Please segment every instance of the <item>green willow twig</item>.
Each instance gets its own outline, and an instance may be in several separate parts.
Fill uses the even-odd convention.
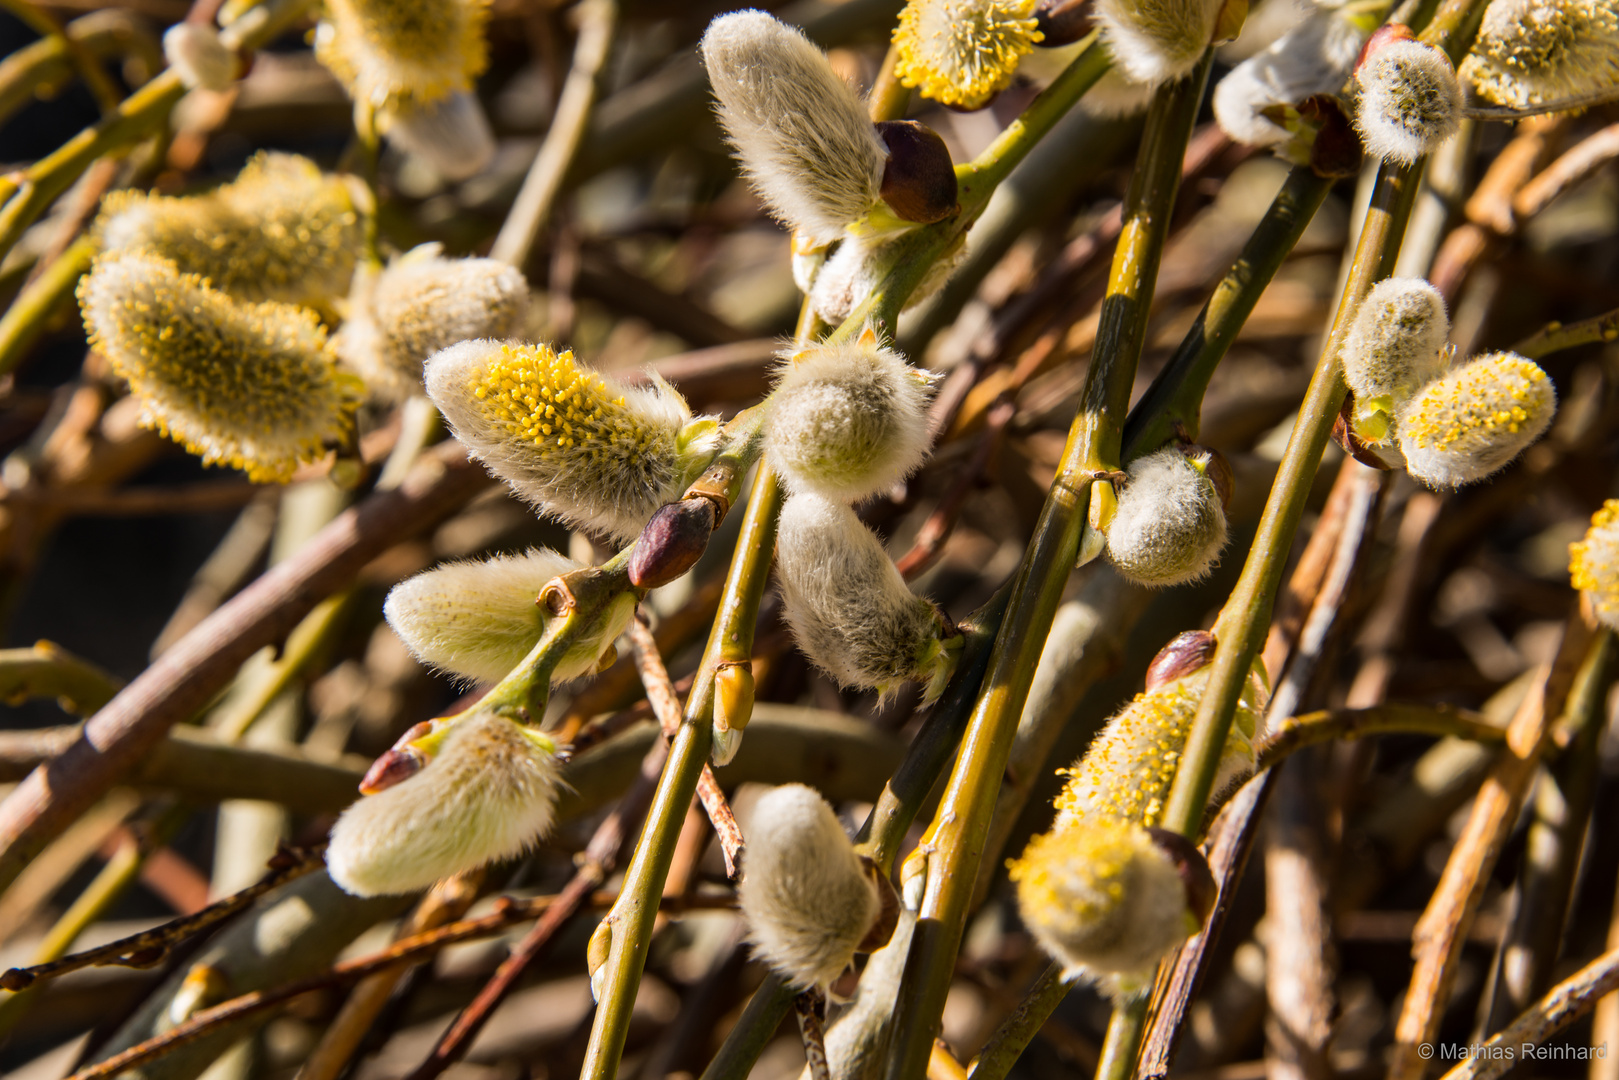
[[[1361,709],[1322,710],[1292,717],[1281,722],[1256,746],[1257,758],[1256,772],[1273,767],[1291,754],[1305,747],[1332,741],[1399,733],[1461,738],[1488,745],[1501,743],[1505,738],[1505,729],[1491,723],[1480,714],[1446,705],[1385,704]]]
[[[46,37],[14,52],[0,61],[0,124],[4,122],[37,96],[59,89],[75,70],[70,52],[72,44],[80,45],[96,61],[123,56],[138,59],[150,73],[162,68],[164,61],[161,49],[146,27],[130,12],[114,9],[103,9],[75,20],[64,27],[65,38]]]
[[[32,281],[27,284],[9,308],[0,317],[0,376],[11,372],[44,330],[48,319],[72,293],[80,277],[88,270],[95,251],[95,244],[88,236],[80,236]]]
[[[1619,340],[1619,308],[1591,318],[1568,324],[1553,322],[1518,343],[1513,350],[1535,361],[1556,352],[1586,344],[1605,343]]]
[[[121,95],[96,58],[83,43],[70,36],[54,17],[29,0],[0,0],[0,6],[27,25],[42,37],[59,42],[97,103],[104,116],[117,108]]]
[[[31,647],[0,651],[0,700],[13,705],[29,698],[54,697],[69,711],[79,715],[90,715],[112,698],[123,685],[120,680],[91,663],[72,654],[51,642],[41,640]]]
[[[1125,417],[1186,146],[1209,73],[1211,54],[1207,54],[1187,79],[1160,89],[1148,114],[1142,150],[1124,206],[1121,231],[1081,401],[1058,472],[1013,585],[1012,597],[961,750],[934,822],[901,872],[906,894],[922,884],[917,928],[896,1013],[886,1073],[889,1080],[912,1080],[924,1074],[940,1020],[984,845],[1015,728],[1068,575],[1075,564],[1095,480],[1117,471]]]
[[[714,672],[717,665],[745,662],[751,651],[751,636],[773,549],[782,493],[775,475],[760,465],[717,619],[688,701],[685,721],[675,740],[627,874],[621,898],[598,931],[606,940],[601,999],[594,1021],[581,1076],[605,1080],[616,1073],[650,937],[658,897],[672,859],[675,839],[713,740]],[[851,339],[871,320],[891,336],[899,311],[939,256],[962,239],[999,184],[1107,69],[1107,61],[1093,34],[1088,47],[973,163],[956,168],[961,212],[941,223],[912,231],[888,248],[881,284],[827,340]],[[812,338],[816,321],[806,305],[800,319],[799,340]]]
[[[0,258],[10,251],[28,227],[95,161],[104,155],[130,147],[162,127],[186,90],[177,73],[168,69],[122,101],[114,112],[97,124],[80,132],[51,154],[26,169],[14,194],[0,208]],[[315,0],[268,0],[222,31],[222,41],[240,52],[252,51],[272,40],[299,20]]]

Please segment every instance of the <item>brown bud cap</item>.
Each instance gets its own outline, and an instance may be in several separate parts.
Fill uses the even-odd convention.
[[[881,197],[900,219],[920,223],[936,222],[956,213],[959,207],[957,181],[948,149],[940,136],[929,128],[915,121],[881,121],[875,126],[889,151],[880,189]]]
[[[1386,23],[1373,32],[1363,45],[1355,65],[1355,72],[1374,54],[1385,46],[1398,41],[1415,40],[1416,36],[1410,27],[1399,23]]]
[[[1301,120],[1317,128],[1310,151],[1309,166],[1316,175],[1323,178],[1340,178],[1358,175],[1363,157],[1362,144],[1340,101],[1332,95],[1318,94],[1306,99],[1297,106]]]
[[[426,757],[419,749],[407,746],[401,749],[390,749],[374,761],[361,781],[359,789],[363,795],[374,795],[408,779],[423,769],[427,763]]]
[[[1039,0],[1034,11],[1037,28],[1044,37],[1036,44],[1045,48],[1063,47],[1078,41],[1090,32],[1093,27],[1091,0]]]
[[[717,520],[717,507],[707,497],[697,496],[666,504],[655,513],[644,528],[630,559],[628,573],[630,582],[638,588],[652,588],[672,582],[690,570],[704,553]]]
[[[865,872],[877,887],[880,905],[878,917],[866,935],[856,947],[856,952],[869,953],[879,950],[887,944],[897,926],[900,907],[900,899],[889,877],[868,857],[860,855],[860,861]]]
[[[754,703],[755,687],[750,660],[737,662],[723,661],[716,666],[714,697],[714,724],[720,731],[739,731],[745,728],[751,718]]]
[[[1332,439],[1341,449],[1363,465],[1381,471],[1392,471],[1394,466],[1384,461],[1375,449],[1364,444],[1354,435],[1351,421],[1354,399],[1352,393],[1345,398],[1332,430]]]
[[[1206,859],[1196,845],[1179,833],[1156,827],[1148,827],[1147,831],[1155,845],[1171,859],[1180,875],[1185,892],[1188,908],[1201,925],[1205,924],[1218,898],[1219,890]]]
[[[1150,693],[1166,684],[1196,672],[1211,662],[1218,644],[1213,634],[1207,631],[1197,630],[1180,633],[1153,658],[1146,675],[1145,690]]]

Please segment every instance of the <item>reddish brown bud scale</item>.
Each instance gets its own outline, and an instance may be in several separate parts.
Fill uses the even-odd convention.
[[[1043,48],[1055,48],[1073,44],[1091,32],[1093,25],[1090,0],[1040,0],[1035,9],[1036,26],[1042,37],[1034,44]]]
[[[937,133],[915,121],[882,121],[875,126],[889,153],[884,169],[880,192],[883,199],[899,218],[923,224],[940,221],[958,210],[958,185],[948,148]]]
[[[1331,94],[1317,94],[1306,99],[1297,106],[1301,119],[1315,127],[1316,133],[1310,149],[1309,166],[1316,175],[1325,178],[1340,178],[1359,175],[1364,154],[1360,140],[1340,101]]]
[[[1219,889],[1206,859],[1196,845],[1179,833],[1157,827],[1148,827],[1146,830],[1157,848],[1169,857],[1179,874],[1186,894],[1187,907],[1201,925],[1205,924],[1218,898]]]
[[[1410,27],[1399,23],[1387,23],[1375,30],[1362,46],[1355,65],[1355,72],[1375,53],[1384,47],[1397,41],[1416,40],[1416,36]]]
[[[1211,662],[1217,648],[1217,642],[1213,634],[1207,631],[1198,630],[1184,632],[1176,636],[1155,656],[1148,669],[1145,679],[1145,691],[1150,694],[1161,686],[1196,672]]]
[[[401,749],[390,749],[376,759],[360,782],[359,789],[362,795],[373,795],[404,781],[420,772],[426,765],[426,758],[419,750],[408,746]]]
[[[706,497],[698,496],[663,505],[646,524],[631,556],[628,571],[630,582],[638,588],[654,588],[675,580],[691,569],[703,554],[718,518],[717,507]]]

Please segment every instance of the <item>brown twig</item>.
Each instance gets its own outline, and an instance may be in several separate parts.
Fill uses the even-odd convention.
[[[815,987],[798,993],[794,999],[795,1011],[804,1047],[808,1070],[811,1080],[832,1080],[825,1039],[824,1016],[826,1001],[825,995]]]
[[[1416,964],[1397,1025],[1389,1080],[1420,1080],[1426,1068],[1420,1049],[1433,1042],[1457,975],[1457,962],[1492,872],[1549,737],[1551,726],[1561,711],[1575,673],[1594,635],[1578,612],[1568,620],[1554,664],[1544,669],[1507,729],[1505,750],[1481,790],[1414,936],[1413,949]]]
[[[264,488],[247,482],[224,481],[172,486],[137,487],[112,490],[65,488],[26,489],[7,495],[6,503],[30,500],[47,505],[54,511],[65,516],[108,516],[121,517],[207,513],[243,506],[260,494]]]
[[[280,563],[208,617],[86,723],[84,736],[60,756],[36,770],[0,804],[0,891],[8,886],[32,856],[139,762],[173,725],[194,714],[228,683],[242,663],[257,650],[281,639],[323,598],[349,585],[364,565],[387,548],[445,518],[489,482],[482,466],[467,460],[461,445],[452,443],[425,458],[399,489],[378,493],[340,515],[295,555]]]
[[[1597,131],[1560,156],[1526,184],[1517,194],[1512,203],[1513,212],[1522,220],[1535,216],[1573,187],[1619,156],[1619,124],[1614,124]]]
[[[1497,1048],[1510,1048],[1521,1053],[1524,1046],[1537,1046],[1592,1010],[1600,999],[1619,988],[1619,948],[1604,954],[1559,984],[1505,1029],[1481,1045],[1464,1061],[1444,1074],[1441,1080],[1494,1080],[1517,1064],[1518,1054],[1496,1054],[1489,1052]]]
[[[268,990],[250,992],[197,1012],[168,1030],[73,1074],[68,1080],[102,1080],[150,1062],[231,1022],[293,1000],[312,991],[325,989],[432,953],[457,942],[493,935],[506,927],[540,915],[543,920],[569,903],[567,891],[558,895],[501,903],[493,914],[476,919],[463,920],[401,940],[373,954],[338,963],[321,973]],[[686,910],[734,906],[730,898],[697,897],[668,905],[673,909]],[[587,890],[572,903],[574,910],[587,903],[593,908],[610,907],[617,895]]]
[[[1269,1010],[1266,1028],[1270,1080],[1330,1080],[1334,1075],[1328,1053],[1336,1004],[1333,982],[1335,958],[1323,863],[1322,826],[1315,770],[1318,755],[1303,755],[1286,762],[1279,772],[1268,830],[1265,857],[1266,911],[1266,982]]]
[[[162,961],[175,946],[243,910],[259,897],[289,881],[324,866],[323,848],[288,851],[279,854],[270,862],[270,873],[253,885],[220,900],[192,914],[104,945],[67,956],[55,961],[24,968],[13,968],[0,975],[0,989],[20,992],[42,979],[51,979],[83,968],[99,966],[150,967]]]
[[[1008,398],[999,402],[989,410],[971,461],[957,473],[948,491],[922,525],[911,548],[895,563],[904,578],[910,580],[921,574],[937,559],[954,528],[970,493],[977,486],[1001,442],[1007,425],[1016,413],[1015,403]]]

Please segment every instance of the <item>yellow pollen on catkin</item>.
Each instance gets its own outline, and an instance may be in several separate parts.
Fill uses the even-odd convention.
[[[632,465],[639,464],[643,455],[656,451],[660,433],[647,427],[627,406],[623,394],[613,395],[603,377],[576,365],[571,350],[559,354],[544,346],[504,346],[497,357],[487,364],[473,390],[489,418],[510,436],[531,445],[543,457],[559,457],[563,451],[582,449],[593,461],[611,453]]]
[[[967,109],[979,108],[1010,83],[1019,62],[1043,38],[1034,15],[1037,0],[911,0],[903,10],[893,38],[898,54],[894,72],[904,86],[919,87],[925,97],[947,105]]]
[[[1547,379],[1545,372],[1533,362],[1521,357],[1510,356],[1497,361],[1498,370],[1490,373],[1493,382],[1503,376],[1521,378],[1523,386],[1504,382],[1488,387],[1480,386],[1481,379],[1459,379],[1447,384],[1443,393],[1431,394],[1404,417],[1404,429],[1416,443],[1444,450],[1470,435],[1487,437],[1490,433],[1503,430],[1514,435],[1530,417],[1521,403],[1531,400],[1531,388]],[[1487,389],[1496,391],[1493,395],[1481,391]]]
[[[77,291],[92,346],[105,356],[143,404],[142,421],[211,464],[220,463],[244,470],[253,481],[287,481],[299,464],[319,458],[330,445],[346,439],[365,389],[360,380],[339,370],[324,329],[313,311],[277,302],[247,303],[213,288],[199,275],[181,273],[173,263],[145,251],[103,255]]]
[[[1065,919],[1086,923],[1099,921],[1116,911],[1125,898],[1125,870],[1141,850],[1136,828],[1123,823],[1099,823],[1090,827],[1058,829],[1032,838],[1020,857],[1008,861],[1009,880],[1017,886],[1020,907],[1032,914],[1061,911]],[[1070,879],[1078,866],[1084,868],[1085,888],[1075,889]]]
[[[316,34],[316,56],[338,79],[353,98],[380,109],[427,105],[458,92],[471,91],[475,79],[487,67],[487,45],[484,33],[488,15],[488,0],[325,0],[325,18]]]
[[[1619,500],[1609,499],[1592,517],[1590,526],[1583,540],[1570,544],[1570,574],[1573,587],[1586,594],[1599,621],[1610,627],[1619,627]]]

